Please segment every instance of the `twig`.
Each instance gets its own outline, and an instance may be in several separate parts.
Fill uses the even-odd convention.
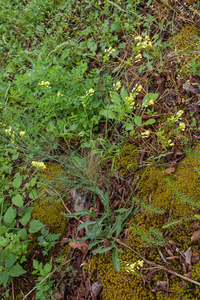
[[[12,296],[13,300],[15,300],[14,288],[13,277],[12,279]]]
[[[200,283],[184,276],[173,271],[161,265],[153,263],[154,262],[149,261],[146,259],[136,251],[124,243],[119,240],[120,239],[115,239],[116,242],[124,246],[133,252],[138,256],[144,261],[148,264],[152,265],[161,269],[176,276],[181,278],[185,280],[195,284],[196,285],[200,286]]]

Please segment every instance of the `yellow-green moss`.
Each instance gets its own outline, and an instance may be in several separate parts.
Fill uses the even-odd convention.
[[[62,204],[58,195],[50,188],[43,185],[42,191],[45,196],[41,196],[35,203],[33,212],[32,213],[32,217],[40,220],[44,224],[50,227],[53,232],[58,233],[65,234],[66,226],[67,226],[66,219],[64,216],[65,210]],[[46,164],[46,169],[42,170],[42,177],[46,180],[50,181],[52,188],[55,188],[56,182],[58,178],[63,172],[61,167],[55,164]],[[56,190],[58,190],[59,186],[56,186]]]
[[[188,282],[186,283],[186,287],[180,287],[181,278],[175,278],[170,284],[171,292],[167,294],[165,291],[159,291],[152,293],[148,287],[144,286],[142,279],[136,275],[128,273],[124,268],[118,273],[115,269],[111,260],[106,260],[105,255],[100,255],[96,257],[85,266],[85,271],[87,270],[93,273],[93,281],[97,275],[102,281],[103,289],[102,294],[104,300],[121,299],[126,300],[130,299],[135,300],[141,300],[145,299],[154,300],[167,300],[171,299],[176,300],[186,299],[191,300],[196,300],[200,290],[196,285],[195,287]],[[154,215],[146,211],[136,214],[129,223],[129,225],[134,224],[141,227],[142,230],[146,231],[152,226],[161,230],[163,225],[168,222],[169,217],[176,220],[190,216],[194,212],[194,208],[185,203],[182,203],[173,193],[166,180],[168,175],[162,173],[165,168],[152,168],[145,171],[141,170],[138,174],[143,175],[139,184],[139,196],[146,202],[157,208],[161,208],[165,210],[165,215]],[[188,155],[184,160],[180,162],[175,174],[170,176],[179,191],[195,201],[199,201],[200,197],[200,178],[194,167],[200,168],[200,159],[198,160],[200,149],[200,143],[198,143],[192,152],[192,155]],[[193,252],[198,251],[198,242],[191,242],[191,236],[193,232],[189,229],[190,225],[196,222],[194,219],[189,222],[181,224],[181,230],[174,230],[172,237],[173,241],[180,244],[180,251],[185,251],[191,246]],[[160,263],[160,257],[157,248],[146,247],[130,228],[127,239],[124,242],[148,259]],[[139,259],[131,250],[124,249],[124,253],[120,253],[120,260],[125,262],[132,263]],[[167,278],[161,269],[156,274],[155,278],[150,283],[151,287],[155,288],[155,283],[159,280],[163,281]],[[194,280],[199,280],[200,268],[200,262],[193,267],[192,275]],[[168,264],[171,269],[183,275],[183,269],[177,270],[180,263],[169,261]],[[174,228],[169,228],[169,235]],[[146,250],[148,250],[148,258]]]
[[[189,25],[187,25],[182,28],[181,32],[174,37],[173,42],[172,50],[175,51],[178,57],[181,62],[182,67],[181,68],[181,72],[183,73],[187,73],[187,67],[193,60],[200,61],[199,55],[199,51],[197,51],[199,43],[199,41],[198,37],[200,37],[200,33],[198,29],[193,26]]]
[[[137,149],[137,147],[135,144],[131,144],[127,143],[123,146],[123,149],[121,153],[117,156],[115,156],[114,161],[113,167],[114,169],[118,169],[119,173],[120,176],[126,174],[127,172],[131,172],[135,170],[137,167],[138,162],[139,152]]]

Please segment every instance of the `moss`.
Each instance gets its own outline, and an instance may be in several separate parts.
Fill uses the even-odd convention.
[[[44,185],[44,190],[43,188],[42,192],[47,192],[47,195],[44,197],[42,196],[35,202],[34,209],[32,212],[32,217],[36,219],[38,219],[44,224],[50,227],[53,232],[56,233],[60,233],[63,235],[65,234],[67,223],[66,224],[66,219],[64,216],[65,211],[63,206],[58,195],[52,190]],[[61,167],[57,165],[53,164],[46,164],[46,169],[42,170],[42,176],[46,180],[51,181],[51,186],[55,189],[55,185],[58,180],[59,176],[61,176],[63,172]],[[59,190],[59,186],[56,186],[56,190]],[[50,197],[48,196],[50,193]]]
[[[180,287],[181,278],[176,278],[170,281],[171,292],[168,294],[163,291],[157,291],[155,295],[150,289],[143,284],[142,278],[134,274],[127,273],[124,268],[118,273],[115,269],[110,259],[106,259],[105,255],[98,255],[83,268],[89,271],[93,274],[91,278],[95,280],[97,276],[102,279],[103,290],[102,295],[104,300],[119,299],[131,299],[144,300],[142,299],[162,300],[171,299],[176,300],[187,299],[193,300],[198,299],[200,288],[186,281],[186,287]],[[152,226],[161,230],[163,225],[168,222],[169,216],[173,219],[180,219],[190,216],[194,212],[195,208],[187,204],[180,201],[172,191],[167,181],[168,175],[163,174],[164,168],[155,168],[151,167],[145,171],[140,169],[139,173],[142,177],[138,187],[139,191],[139,196],[146,202],[157,208],[161,208],[165,210],[165,214],[156,216],[147,211],[142,211],[133,217],[129,224],[137,224],[142,230],[147,231]],[[175,176],[171,174],[171,178],[179,191],[183,193],[194,201],[199,201],[200,197],[200,182],[199,175],[194,168],[200,169],[200,161],[198,158],[200,150],[200,143],[198,143],[189,155],[184,160],[180,162],[176,171]],[[196,221],[192,220],[189,222],[181,224],[181,229],[174,230],[174,228],[169,228],[169,235],[173,230],[173,234],[171,237],[172,241],[180,244],[180,251],[184,251],[191,247],[193,252],[198,252],[198,242],[191,242],[192,231],[188,228]],[[149,260],[160,263],[160,257],[157,248],[149,247],[145,246],[138,237],[133,230],[129,230],[128,238],[123,242],[140,253]],[[132,263],[139,259],[131,250],[124,249],[124,253],[120,253],[120,260],[125,262]],[[153,289],[158,280],[164,281],[167,278],[161,269],[149,283]],[[200,272],[200,262],[193,266],[192,277],[195,280],[199,280]],[[169,260],[168,264],[171,269],[183,275],[183,269],[176,271],[180,264],[179,262],[170,262]]]
[[[199,56],[199,52],[197,46],[199,41],[198,37],[200,37],[200,33],[198,29],[193,26],[189,25],[185,25],[182,29],[180,33],[173,39],[173,44],[172,49],[174,52],[175,50],[178,57],[181,62],[181,73],[186,74],[188,70],[187,71],[187,66],[194,60],[195,60],[200,63]]]
[[[137,168],[139,153],[137,150],[138,149],[136,145],[134,144],[125,143],[125,145],[123,145],[123,149],[121,153],[117,156],[116,157],[115,155],[113,168],[119,170],[119,176],[124,175],[128,172],[132,172]]]

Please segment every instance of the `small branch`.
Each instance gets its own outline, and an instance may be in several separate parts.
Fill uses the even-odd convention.
[[[122,242],[118,239],[115,240],[115,241],[120,244],[124,246],[133,252],[138,256],[144,261],[148,264],[152,265],[153,266],[161,269],[178,277],[182,278],[182,279],[190,282],[196,285],[200,286],[200,283],[184,276],[177,273],[171,270],[170,270],[163,266],[158,264],[152,263],[154,262],[149,261],[146,259],[136,251],[124,243]]]

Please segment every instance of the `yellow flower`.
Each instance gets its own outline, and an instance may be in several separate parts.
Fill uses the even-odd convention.
[[[19,135],[22,137],[25,135],[25,131],[20,131]]]
[[[185,129],[185,124],[182,122],[180,122],[179,127],[183,132]]]
[[[150,135],[150,131],[149,130],[145,130],[147,131],[141,133],[141,136],[144,138],[148,137]]]
[[[116,91],[121,87],[121,82],[119,81],[115,84],[113,84],[113,88],[114,87]]]
[[[180,118],[184,112],[182,111],[184,110],[179,110],[176,114],[177,118]]]
[[[57,95],[59,97],[64,95],[58,92]]]
[[[45,169],[46,167],[44,163],[42,162],[40,162],[32,161],[32,166],[33,166],[39,169]]]

